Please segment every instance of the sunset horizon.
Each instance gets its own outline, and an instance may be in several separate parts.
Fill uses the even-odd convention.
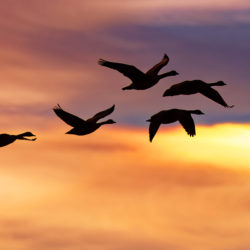
[[[60,0],[48,1],[29,0],[11,1],[5,0],[0,5],[0,76],[1,80],[0,111],[1,134],[6,134],[0,153],[0,196],[2,200],[0,207],[0,250],[194,250],[250,250],[250,218],[249,213],[250,165],[249,56],[250,1],[245,0],[216,1],[178,0],[173,2],[160,0],[144,0],[120,2],[113,0],[98,1],[94,0]],[[179,94],[163,97],[163,93],[174,84],[201,79],[206,83],[221,83],[211,86],[226,102],[211,97],[211,93]],[[150,118],[161,111],[170,109],[191,110],[200,110],[190,118],[168,123],[160,116],[156,120],[156,129],[160,118],[162,123],[150,143]],[[133,84],[131,78],[147,79],[131,67],[116,65],[121,64],[134,66],[145,74],[158,64],[151,73],[160,70],[159,74],[173,71],[167,78],[148,80],[147,85]],[[65,134],[74,128],[73,134]],[[177,117],[170,117],[172,121]]]

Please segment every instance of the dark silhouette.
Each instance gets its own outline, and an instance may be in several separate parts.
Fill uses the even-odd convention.
[[[54,111],[64,122],[73,127],[74,128],[65,133],[67,134],[84,135],[94,132],[97,129],[104,124],[111,124],[116,123],[116,122],[110,119],[109,120],[97,123],[98,120],[110,114],[114,111],[115,105],[114,105],[110,108],[100,112],[95,115],[87,120],[86,121],[76,116],[65,111],[61,108],[59,104],[54,108],[53,109]]]
[[[169,62],[169,58],[165,53],[164,56],[160,62],[158,63],[145,73],[144,73],[138,69],[134,66],[120,63],[112,62],[101,59],[98,62],[100,65],[105,66],[118,71],[124,75],[132,80],[132,83],[128,86],[125,87],[121,89],[123,90],[132,89],[140,90],[144,90],[150,88],[156,84],[160,79],[170,76],[174,76],[179,74],[175,71],[171,71],[160,75],[157,75],[160,70]]]
[[[16,140],[18,139],[19,140],[23,140],[34,141],[38,138],[29,139],[25,137],[32,137],[36,135],[34,135],[30,132],[26,132],[18,135],[3,134],[0,134],[0,147],[2,147],[12,143]]]
[[[190,81],[186,81],[176,84],[173,85],[168,89],[164,92],[163,96],[187,95],[195,94],[200,93],[205,96],[219,104],[225,107],[230,108],[234,107],[234,105],[230,106],[228,105],[217,91],[212,88],[212,86],[222,86],[226,85],[223,81],[219,81],[214,83],[207,83],[201,80],[194,80]]]
[[[161,124],[167,124],[172,123],[176,121],[179,121],[188,134],[188,135],[193,136],[196,134],[195,129],[195,125],[193,120],[191,114],[195,114],[200,115],[205,114],[199,110],[187,110],[175,109],[172,109],[168,110],[164,110],[154,115],[148,120],[146,121],[150,122],[149,131],[150,143],[153,139]]]

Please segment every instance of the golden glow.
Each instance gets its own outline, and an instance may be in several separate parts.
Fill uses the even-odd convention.
[[[194,138],[185,137],[185,131],[181,128],[176,130],[168,129],[164,129],[162,133],[156,135],[153,143],[156,144],[158,155],[164,160],[168,160],[172,159],[175,163],[177,160],[180,164],[185,163],[193,163],[217,165],[224,167],[234,167],[239,168],[241,167],[250,168],[250,162],[246,160],[249,156],[250,148],[250,126],[241,124],[219,124],[221,125],[207,126],[197,126],[197,136],[193,137]],[[171,152],[170,155],[165,153],[166,151]]]
[[[103,232],[120,232],[121,239],[116,242],[112,237],[101,243],[108,246],[109,242],[116,245],[120,241],[124,242],[128,249],[135,246],[127,239],[131,237],[142,247],[151,244],[154,250],[159,243],[165,249],[170,242],[178,242],[182,239],[183,244],[192,244],[192,238],[186,235],[184,228],[188,230],[192,220],[192,230],[199,230],[207,224],[219,233],[228,233],[226,228],[231,222],[210,224],[220,218],[222,211],[233,219],[235,209],[241,209],[241,215],[236,230],[247,230],[243,223],[250,218],[244,211],[244,194],[250,187],[244,180],[248,174],[249,146],[246,142],[249,138],[250,125],[227,124],[197,127],[197,137],[189,138],[181,128],[161,128],[151,144],[148,139],[147,129],[119,128],[105,127],[93,134],[83,137],[64,135],[65,128],[57,128],[51,123],[46,130],[40,131],[37,142],[26,142],[20,141],[1,149],[1,197],[5,197],[1,207],[0,223],[8,223],[5,227],[9,234],[25,235],[29,233],[29,240],[7,237],[1,240],[0,246],[4,249],[11,244],[13,250],[30,249],[27,242],[31,241],[35,244],[39,242],[31,232],[39,232],[52,227],[54,232],[60,235],[59,231],[65,229],[66,237],[55,236],[54,240],[61,242],[68,241],[76,247],[77,241],[75,237],[84,232],[93,233],[94,240],[103,236]],[[229,194],[233,200],[238,200],[238,208],[225,200]],[[84,239],[80,246],[85,249],[93,249]],[[211,236],[207,238],[200,232],[200,237],[205,241],[215,239]],[[49,241],[49,234],[39,236]],[[238,157],[233,151],[237,149],[241,151]],[[220,249],[220,244],[215,245],[213,249]],[[246,143],[239,144],[242,138]],[[168,233],[168,240],[164,237]],[[55,228],[61,228],[58,232]],[[13,226],[11,221],[15,221]]]
[[[35,249],[39,249],[39,241],[46,241],[52,249],[54,243],[50,241],[52,229],[53,240],[64,250],[70,243],[75,250],[79,244],[81,249],[93,249],[93,243],[97,248],[112,249],[108,247],[111,242],[116,250],[121,242],[128,249],[133,249],[136,245],[144,248],[149,245],[155,250],[160,245],[164,250],[169,244],[192,245],[194,241],[199,249],[209,250],[205,243],[210,241],[215,242],[213,248],[217,250],[226,245],[226,241],[217,240],[217,234],[230,234],[231,230],[250,232],[246,226],[250,219],[247,207],[246,193],[250,190],[249,181],[249,153],[250,125],[226,124],[211,126],[197,126],[197,137],[189,138],[181,127],[168,128],[162,125],[152,144],[149,142],[147,129],[104,127],[90,135],[81,137],[65,135],[65,128],[59,128],[54,124],[48,124],[47,129],[40,129],[37,142],[18,141],[1,149],[1,168],[0,177],[2,202],[1,207],[0,224],[4,226],[8,236],[2,237],[0,246],[3,250],[9,245],[13,250],[31,250],[29,243],[35,244]],[[208,236],[201,230],[208,227],[216,233]],[[248,237],[237,234],[237,240],[249,243]],[[89,243],[87,237],[92,237],[95,242]],[[84,239],[80,243],[77,239],[78,236]],[[198,232],[201,242],[195,238]],[[104,237],[102,243],[96,240]],[[241,151],[235,155],[235,150]],[[234,211],[239,211],[237,217]],[[0,237],[3,232],[1,228]]]

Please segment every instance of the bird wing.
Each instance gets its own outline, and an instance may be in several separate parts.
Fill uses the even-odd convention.
[[[195,131],[195,125],[193,120],[191,114],[187,113],[184,113],[180,115],[178,120],[179,120],[180,123],[183,127],[187,133],[187,134],[191,136],[195,136],[196,132]]]
[[[139,80],[145,76],[145,74],[134,66],[133,65],[129,65],[125,64],[112,62],[101,59],[98,62],[100,65],[108,67],[112,69],[114,69],[118,71],[124,75],[129,78],[134,82]]]
[[[169,62],[169,58],[165,53],[164,56],[160,62],[155,65],[150,69],[146,72],[146,74],[152,76],[156,76],[161,69]]]
[[[222,106],[231,108],[235,105],[230,106],[226,103],[220,94],[214,89],[208,86],[205,88],[201,88],[199,92],[203,95],[216,102],[217,103],[222,105]]]
[[[82,119],[76,116],[65,111],[61,108],[59,104],[57,106],[53,108],[53,109],[57,116],[61,118],[64,122],[73,127],[77,127],[82,125],[86,123],[87,122]]]
[[[96,122],[100,119],[105,117],[106,116],[107,116],[113,112],[114,111],[115,105],[112,106],[112,107],[100,112],[99,112],[96,114],[91,118],[86,121]]]
[[[160,122],[156,121],[151,121],[149,127],[149,138],[151,143],[153,139],[159,128],[161,124]]]

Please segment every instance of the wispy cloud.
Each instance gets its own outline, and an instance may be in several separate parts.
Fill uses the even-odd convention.
[[[126,3],[118,3],[113,0],[103,2],[95,1],[83,1],[75,0],[70,2],[66,1],[52,1],[45,0],[42,4],[37,1],[31,1],[27,0],[20,3],[19,1],[11,2],[4,2],[1,7],[3,13],[2,18],[8,18],[10,20],[6,26],[9,27],[21,27],[26,31],[31,29],[35,26],[46,27],[52,27],[64,29],[75,29],[86,30],[114,24],[119,20],[119,22],[158,23],[163,21],[166,23],[187,23],[188,20],[195,23],[202,21],[207,22],[215,22],[215,18],[220,22],[224,19],[223,15],[211,16],[203,14],[212,11],[241,11],[250,8],[249,2],[243,0],[235,2],[236,1],[200,1],[196,0],[188,1],[177,1],[173,2],[160,0],[156,1],[126,1]],[[233,15],[230,19],[233,21],[238,21]],[[178,18],[174,18],[173,11],[177,13]],[[190,15],[190,11],[197,14]],[[198,11],[202,11],[200,15]]]
[[[246,117],[247,107],[248,74],[247,67],[249,47],[247,43],[249,39],[247,29],[242,22],[247,24],[249,4],[245,1],[234,2],[198,1],[178,1],[174,3],[163,1],[139,1],[135,3],[130,1],[118,5],[115,1],[106,1],[102,3],[95,1],[76,1],[43,1],[43,5],[37,1],[6,1],[2,4],[0,12],[0,33],[0,70],[2,87],[0,95],[1,99],[0,104],[7,116],[7,111],[23,113],[30,112],[34,113],[37,106],[37,115],[45,115],[47,111],[57,103],[70,107],[78,113],[88,110],[92,113],[101,106],[116,104],[120,112],[115,114],[122,123],[142,125],[150,114],[166,107],[183,107],[182,102],[188,108],[192,108],[198,103],[210,111],[211,119],[204,122],[217,122],[240,120],[236,115]],[[174,69],[181,74],[177,77],[164,80],[149,91],[124,93],[119,89],[130,83],[128,79],[116,72],[101,67],[96,63],[99,57],[135,65],[142,70],[146,70],[155,64],[165,52],[169,54],[170,58],[168,69]],[[229,84],[223,90],[223,96],[226,100],[230,99],[236,107],[224,116],[220,115],[221,111],[214,105],[196,95],[191,97],[159,98],[166,87],[181,80],[200,78],[209,81],[223,80]],[[236,30],[232,24],[238,25]]]

